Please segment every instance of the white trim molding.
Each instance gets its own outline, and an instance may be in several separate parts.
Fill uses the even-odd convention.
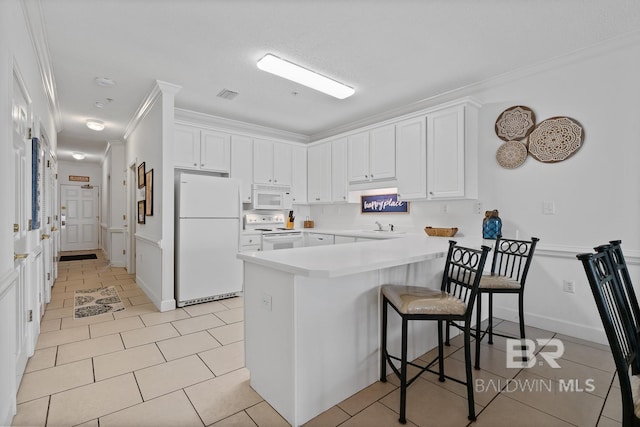
[[[124,139],[127,140],[132,133],[148,113],[163,92],[175,94],[181,90],[182,86],[177,85],[157,80],[149,93],[141,103],[125,129]]]
[[[15,269],[11,269],[0,278],[0,299],[2,299],[5,295],[15,284],[18,277],[18,273]]]
[[[55,120],[57,131],[62,130],[62,121],[60,108],[57,93],[57,88],[44,24],[42,5],[40,0],[22,0],[21,3],[30,37],[34,48],[44,90],[46,94],[50,110]]]

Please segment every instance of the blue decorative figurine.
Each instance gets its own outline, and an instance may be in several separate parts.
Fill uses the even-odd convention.
[[[491,211],[485,211],[485,217],[483,221],[483,239],[496,239],[502,234],[501,232],[502,222],[499,216],[498,210]]]

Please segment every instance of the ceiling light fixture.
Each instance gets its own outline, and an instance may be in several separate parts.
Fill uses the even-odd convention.
[[[113,79],[105,77],[96,77],[94,80],[96,84],[97,85],[103,87],[112,87],[116,86],[116,82]]]
[[[267,54],[257,62],[257,67],[262,70],[306,86],[340,99],[344,99],[354,94],[354,89],[341,83],[310,70],[270,54]]]
[[[90,129],[94,130],[95,131],[101,131],[103,130],[105,126],[103,122],[98,120],[94,120],[92,119],[86,121],[86,126]]]
[[[73,158],[77,160],[83,160],[85,158],[85,154],[80,152],[73,152],[72,155]]]

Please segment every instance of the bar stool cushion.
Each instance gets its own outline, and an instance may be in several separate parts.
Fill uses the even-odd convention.
[[[484,289],[520,289],[521,287],[520,282],[511,278],[506,276],[492,275],[482,275],[480,283],[479,288]]]
[[[448,314],[457,315],[464,315],[466,310],[466,303],[460,299],[443,291],[424,287],[401,285],[383,285],[381,289],[382,293],[397,310],[403,314],[437,314],[444,315]]]

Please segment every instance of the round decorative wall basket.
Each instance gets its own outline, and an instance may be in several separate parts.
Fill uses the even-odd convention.
[[[552,117],[541,122],[530,134],[528,148],[530,154],[537,160],[543,162],[559,162],[565,160],[574,154],[581,146],[584,140],[584,132],[582,127],[578,122],[571,118],[567,117]]]
[[[498,164],[504,168],[509,169],[514,169],[522,165],[526,159],[528,154],[527,148],[525,144],[519,141],[506,141],[497,149],[496,157]]]
[[[498,137],[504,141],[514,141],[521,140],[528,136],[531,133],[535,126],[535,115],[531,109],[525,106],[513,106],[503,111],[495,122],[495,131]]]

